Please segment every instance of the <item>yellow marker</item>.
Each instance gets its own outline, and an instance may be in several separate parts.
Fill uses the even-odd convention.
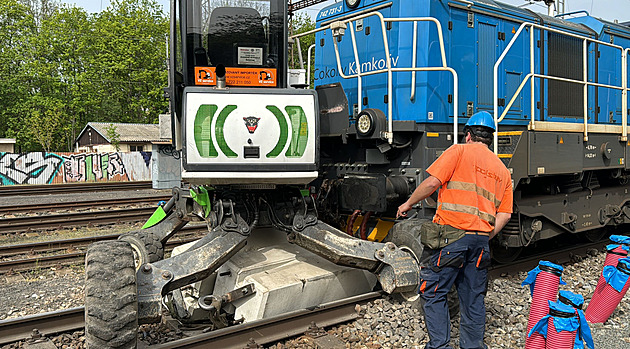
[[[504,131],[500,132],[497,132],[497,135],[500,136],[513,136],[520,135],[524,132],[522,131]]]
[[[512,34],[515,34],[516,31],[514,26],[512,29]]]
[[[363,216],[362,215],[358,215],[360,216],[357,216],[354,222],[352,229],[353,234],[357,232],[360,228],[360,226],[363,220]],[[348,218],[348,222],[349,220],[351,216],[349,216]]]
[[[426,133],[427,137],[439,137],[439,133],[435,132],[428,132]]]
[[[367,238],[370,241],[381,241],[385,238],[389,231],[393,226],[395,222],[389,221],[383,221],[379,219],[375,227],[370,233]]]
[[[564,142],[563,143],[563,139],[564,138],[560,137],[559,144],[563,144]]]

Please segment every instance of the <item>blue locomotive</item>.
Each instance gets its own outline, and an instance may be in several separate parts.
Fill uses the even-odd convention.
[[[627,55],[630,44],[630,26],[593,18],[586,12],[552,17],[490,0],[403,0],[397,1],[347,0],[325,7],[317,16],[313,81],[318,92],[321,115],[321,161],[328,179],[324,186],[335,188],[342,199],[329,205],[340,211],[387,212],[425,176],[424,170],[449,146],[461,137],[462,126],[473,113],[485,110],[494,115],[497,126],[494,149],[512,173],[515,191],[515,214],[494,245],[495,259],[513,258],[521,247],[563,233],[579,233],[590,240],[598,239],[610,229],[630,222],[628,206],[628,84]],[[425,200],[418,209],[420,215],[432,217],[436,200]],[[371,192],[348,199],[350,193]],[[347,100],[347,109],[338,109]]]

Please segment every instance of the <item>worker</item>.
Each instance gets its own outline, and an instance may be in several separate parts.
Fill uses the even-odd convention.
[[[500,159],[489,149],[495,129],[494,119],[488,112],[482,111],[471,116],[464,128],[465,144],[451,145],[427,170],[429,176],[414,191],[406,202],[398,207],[397,217],[405,217],[415,204],[426,198],[439,188],[437,209],[432,222],[423,223],[420,231],[427,231],[427,240],[431,240],[431,232],[437,231],[440,238],[438,246],[434,241],[425,241],[425,234],[421,233],[424,250],[421,259],[420,287],[418,291],[424,301],[423,308],[429,340],[426,349],[450,349],[450,318],[447,305],[447,293],[454,284],[458,292],[460,304],[460,345],[461,349],[487,348],[483,341],[485,329],[485,298],[487,283],[487,269],[490,263],[489,242],[505,225],[511,217],[513,202],[513,193],[510,173]]]

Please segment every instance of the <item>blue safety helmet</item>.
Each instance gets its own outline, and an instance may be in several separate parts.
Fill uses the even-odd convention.
[[[494,119],[489,112],[485,111],[481,111],[472,115],[469,119],[465,126],[468,127],[477,126],[481,126],[490,128],[493,132],[496,130],[495,127]]]

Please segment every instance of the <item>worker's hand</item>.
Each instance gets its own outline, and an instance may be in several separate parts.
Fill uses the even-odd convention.
[[[398,207],[396,218],[402,217],[406,217],[407,216],[407,212],[411,210],[412,209],[412,205],[407,202],[404,203]]]

